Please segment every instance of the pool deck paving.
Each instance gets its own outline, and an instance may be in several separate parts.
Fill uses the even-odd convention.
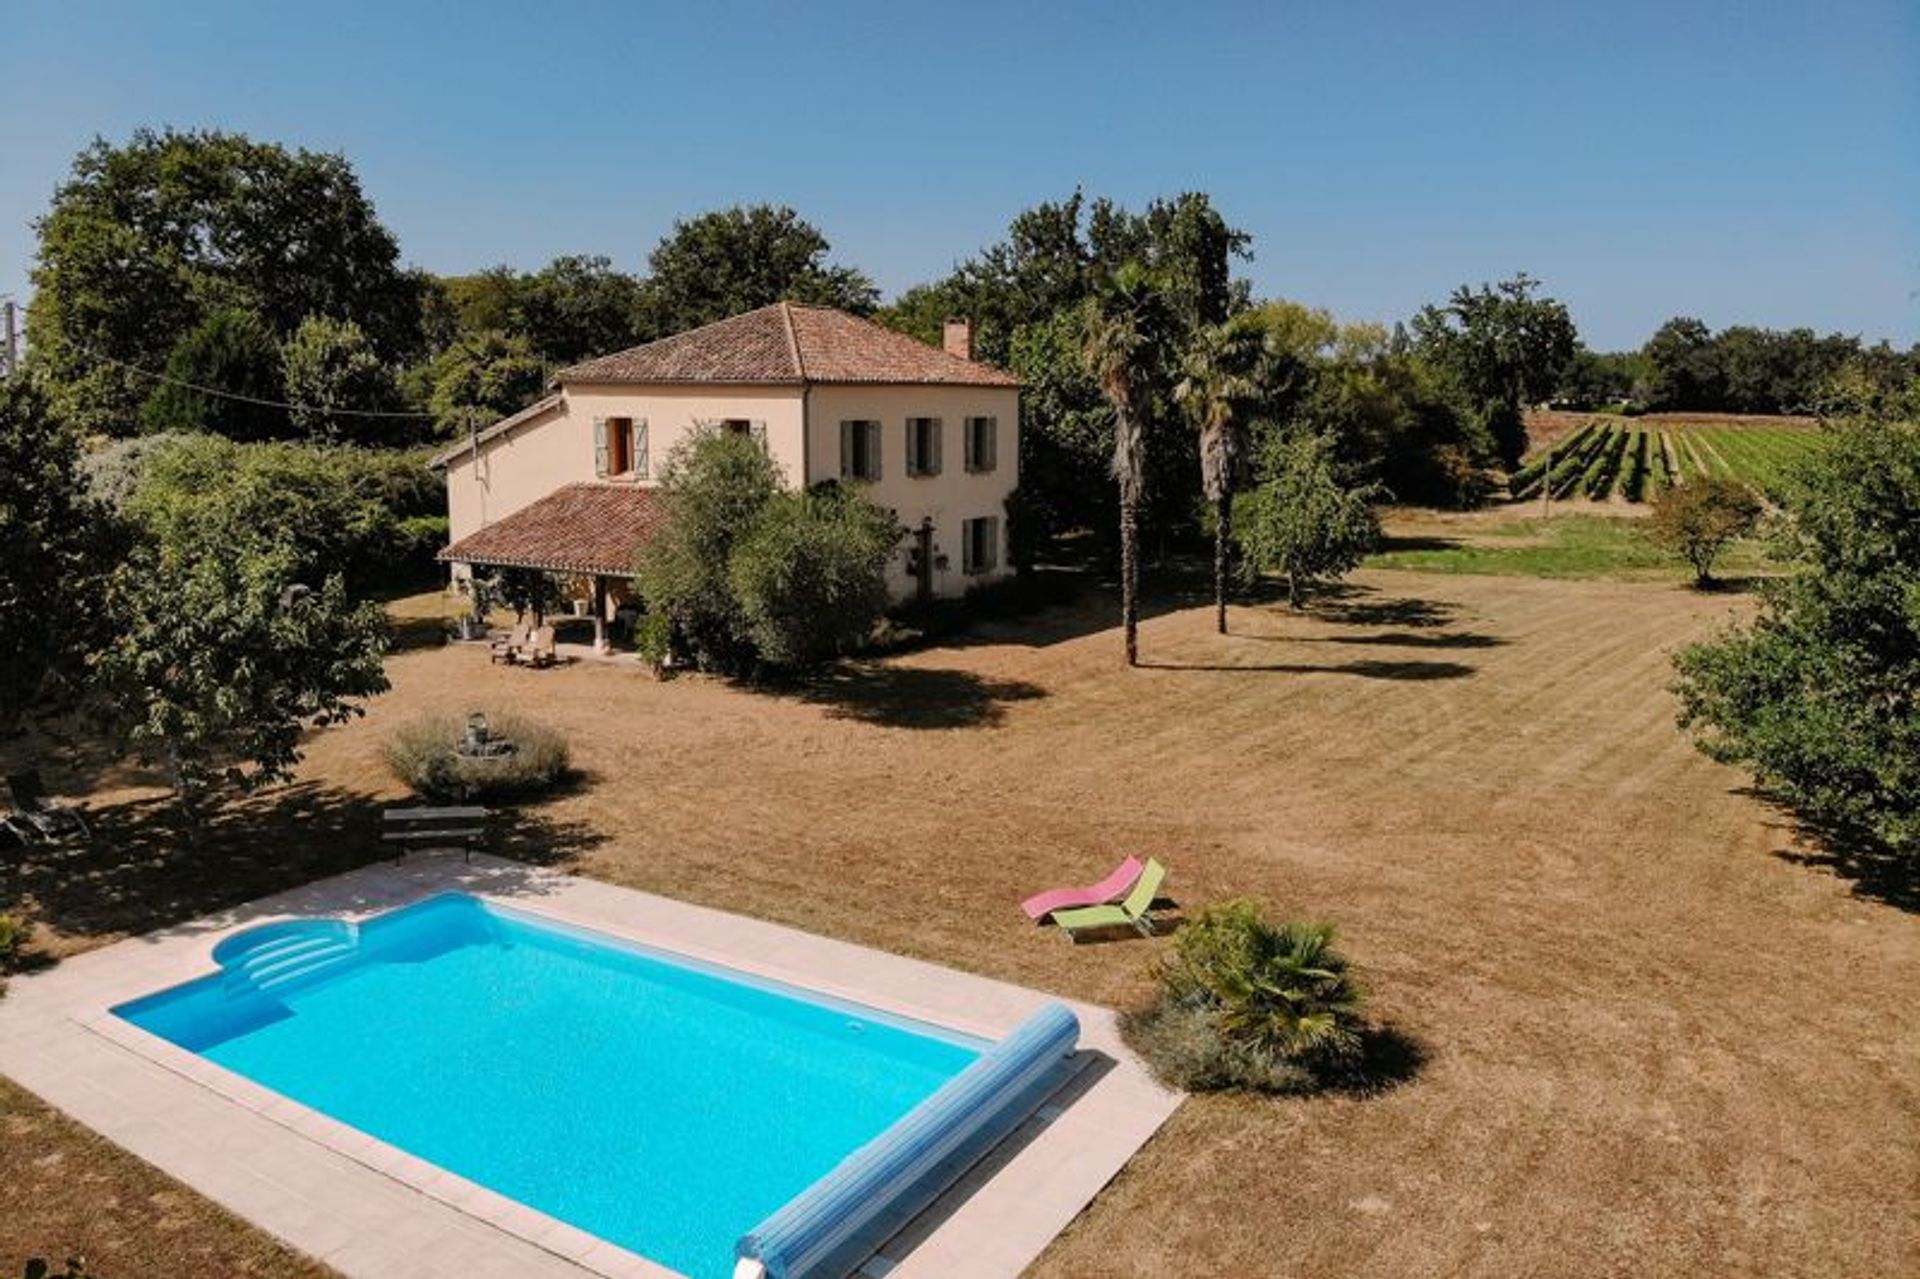
[[[283,918],[314,916],[360,919],[443,891],[467,891],[529,913],[988,1038],[1001,1038],[1055,997],[1037,991],[687,903],[488,856],[417,852],[403,862],[371,866],[72,958],[45,972],[14,978],[0,1004],[0,1071],[102,1135],[349,1277],[415,1274],[433,1279],[666,1279],[676,1273],[291,1101],[115,1017],[112,1006],[213,971],[212,947],[234,931]],[[1065,1000],[1081,1021],[1080,1046],[1048,1104],[980,1160],[938,1201],[900,1227],[859,1270],[864,1279],[1008,1279],[1024,1270],[1170,1116],[1181,1097],[1159,1086],[1121,1044],[1111,1011]]]

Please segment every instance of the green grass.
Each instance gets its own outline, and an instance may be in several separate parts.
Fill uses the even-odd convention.
[[[1648,540],[1643,520],[1571,513],[1546,519],[1522,519],[1482,528],[1456,538],[1389,539],[1386,549],[1367,560],[1370,567],[1447,573],[1577,579],[1685,580],[1692,574],[1681,563]],[[1759,542],[1749,541],[1733,547],[1716,568],[1718,576],[1735,578],[1779,570]]]
[[[1516,501],[1537,498],[1544,483],[1556,500],[1581,495],[1600,501],[1617,494],[1631,503],[1649,499],[1673,482],[1701,475],[1717,475],[1741,480],[1775,498],[1791,466],[1831,443],[1829,433],[1795,427],[1693,425],[1650,428],[1591,421],[1554,447],[1550,474],[1545,466],[1549,456],[1544,450],[1533,455],[1513,476],[1508,489]],[[1671,445],[1678,474],[1668,475],[1660,446],[1663,435]],[[1636,477],[1634,462],[1645,450],[1648,468]]]

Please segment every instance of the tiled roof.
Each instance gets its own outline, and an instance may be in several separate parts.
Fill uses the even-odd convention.
[[[830,308],[783,302],[563,369],[555,376],[559,383],[699,383],[800,385],[811,383],[937,384],[1016,387],[1020,383],[1013,375],[979,362],[965,360],[864,319]]]
[[[617,483],[572,483],[450,545],[436,557],[443,562],[623,576],[631,574],[636,548],[653,535],[666,516],[658,490]]]

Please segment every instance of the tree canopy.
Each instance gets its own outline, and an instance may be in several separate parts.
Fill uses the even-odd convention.
[[[1787,491],[1786,549],[1801,559],[1803,570],[1764,585],[1759,619],[1684,651],[1677,660],[1683,723],[1692,727],[1708,755],[1752,769],[1758,780],[1866,865],[1887,856],[1909,885],[1920,862],[1920,579],[1920,425],[1868,423],[1842,431],[1837,446],[1812,456]]]
[[[379,220],[345,157],[286,148],[232,133],[141,129],[120,146],[99,138],[81,153],[38,226],[39,253],[27,323],[31,356],[47,371],[57,407],[84,430],[129,434],[153,384],[134,370],[157,372],[166,363],[178,335],[191,331],[216,310],[235,309],[254,314],[277,341],[312,314],[354,320],[384,360],[404,359],[421,347],[421,280],[400,267],[397,242]]]
[[[1577,346],[1577,333],[1567,308],[1555,299],[1534,296],[1540,282],[1522,272],[1496,284],[1457,288],[1444,306],[1426,305],[1411,320],[1412,333],[1422,355],[1457,378],[1471,405],[1478,409],[1506,464],[1517,464],[1527,443],[1519,412],[1528,405],[1546,402],[1559,387]]]
[[[86,641],[87,600],[97,576],[98,519],[79,471],[79,449],[75,434],[55,417],[39,387],[26,377],[0,380],[0,547],[0,654],[0,733],[11,729],[54,679],[73,674]]]
[[[677,223],[648,256],[650,274],[639,286],[638,311],[642,341],[660,337],[783,300],[829,305],[859,314],[871,313],[878,301],[878,289],[862,271],[827,261],[831,246],[820,230],[786,206],[746,205],[710,212]]]

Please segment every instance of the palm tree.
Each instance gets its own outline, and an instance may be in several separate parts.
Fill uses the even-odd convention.
[[[1233,488],[1244,445],[1247,411],[1262,391],[1255,372],[1262,348],[1260,331],[1247,323],[1231,320],[1198,330],[1183,359],[1183,377],[1173,390],[1176,401],[1184,405],[1197,432],[1204,496],[1215,508],[1214,587],[1217,633],[1226,634],[1226,585]]]
[[[1138,510],[1145,490],[1145,434],[1151,412],[1156,369],[1165,328],[1166,305],[1155,277],[1136,261],[1121,266],[1089,304],[1082,356],[1114,413],[1114,447],[1112,470],[1119,487],[1122,615],[1127,665],[1137,666],[1138,586]]]

